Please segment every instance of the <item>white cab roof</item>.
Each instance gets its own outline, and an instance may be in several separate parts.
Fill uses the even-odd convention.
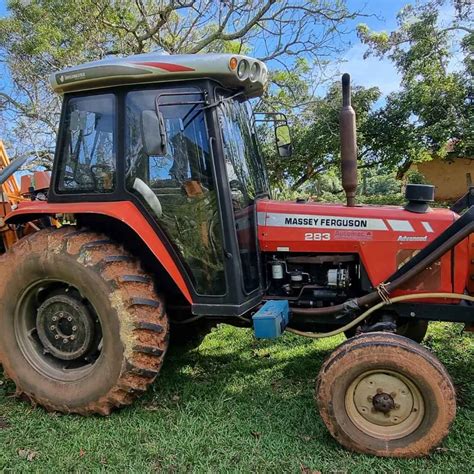
[[[154,53],[124,57],[113,57],[68,68],[52,74],[50,79],[53,90],[59,94],[96,89],[114,86],[145,83],[170,82],[182,81],[194,79],[212,79],[220,83],[227,88],[238,90],[243,90],[246,96],[252,97],[261,95],[265,89],[268,77],[268,70],[263,62],[241,55],[219,54],[166,55]]]

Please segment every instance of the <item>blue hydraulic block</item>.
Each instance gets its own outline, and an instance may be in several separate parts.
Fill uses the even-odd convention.
[[[287,300],[268,300],[252,317],[255,336],[260,339],[273,339],[280,336],[288,324],[289,320],[289,304]]]

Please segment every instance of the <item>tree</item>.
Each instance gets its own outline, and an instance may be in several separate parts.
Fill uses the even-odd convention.
[[[294,190],[298,189],[332,167],[339,166],[340,148],[339,116],[342,103],[341,83],[337,81],[330,86],[324,97],[316,98],[306,105],[290,115],[293,134],[294,152],[290,159],[282,159],[276,156],[272,148],[267,149],[267,160],[270,170],[270,176],[274,184],[279,187],[289,186]],[[352,93],[352,102],[357,114],[359,154],[359,160],[369,163],[373,152],[366,137],[369,133],[368,124],[371,108],[380,96],[380,91],[376,88],[354,87]]]
[[[334,54],[340,42],[335,40],[346,30],[346,20],[357,18],[358,12],[349,11],[344,0],[147,0],[124,0],[111,2],[107,0],[12,0],[8,3],[10,16],[0,20],[0,62],[9,79],[0,94],[0,108],[4,119],[0,126],[0,136],[7,137],[15,156],[35,150],[47,159],[51,157],[56,129],[59,117],[59,98],[52,96],[48,83],[48,74],[62,68],[113,54],[123,55],[146,52],[157,48],[169,53],[244,52],[271,63],[274,70],[279,68],[289,73],[304,57],[313,70],[313,64],[323,67],[325,59]],[[290,89],[291,85],[281,85]]]
[[[367,55],[373,54],[390,58],[402,76],[401,89],[387,97],[386,106],[372,115],[369,139],[378,153],[379,157],[386,165],[399,166],[401,171],[408,169],[412,162],[430,159],[434,156],[444,157],[450,151],[458,155],[470,155],[474,153],[472,123],[473,119],[472,88],[472,59],[474,31],[469,23],[474,9],[472,2],[456,0],[452,3],[456,13],[449,24],[444,24],[440,14],[440,8],[451,4],[445,0],[434,0],[407,7],[398,14],[398,28],[390,33],[370,31],[366,25],[359,25],[358,32],[362,41],[369,46]],[[455,45],[460,43],[462,47],[458,54],[464,54],[464,68],[460,70],[449,68]]]

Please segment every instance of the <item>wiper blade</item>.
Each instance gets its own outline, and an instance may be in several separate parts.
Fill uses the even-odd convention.
[[[216,107],[224,103],[232,100],[235,98],[244,94],[244,91],[240,91],[235,94],[231,96],[225,97],[222,98],[218,100],[203,107],[203,109],[207,109]]]

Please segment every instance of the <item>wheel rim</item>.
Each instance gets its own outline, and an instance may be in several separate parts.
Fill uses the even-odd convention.
[[[419,390],[413,382],[404,375],[390,370],[370,370],[362,373],[353,381],[346,392],[345,405],[347,415],[357,428],[371,436],[388,440],[398,439],[409,435],[419,427],[424,417],[425,407],[423,398]]]
[[[76,381],[88,375],[99,360],[102,352],[102,329],[99,316],[88,299],[84,297],[78,289],[66,282],[48,279],[38,281],[31,285],[23,292],[16,305],[14,323],[15,337],[22,354],[35,369],[45,376],[60,381]]]

